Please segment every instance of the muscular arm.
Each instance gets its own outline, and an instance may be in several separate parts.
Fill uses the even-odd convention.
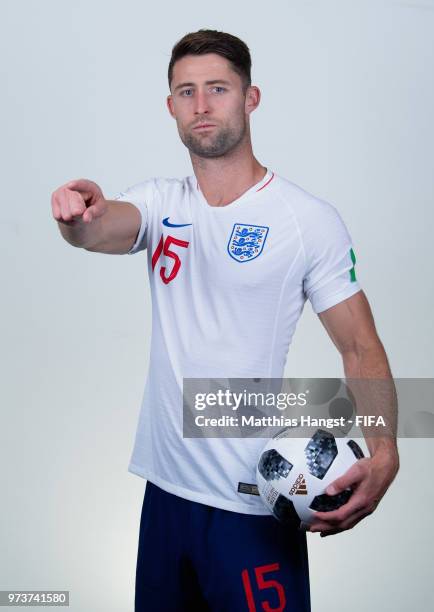
[[[395,388],[386,353],[376,330],[374,321],[368,301],[363,291],[359,291],[355,295],[318,315],[333,342],[342,356],[345,376],[356,397],[356,402],[362,413],[383,416],[387,424],[386,436],[382,437],[377,432],[373,436],[373,428],[365,434],[368,447],[372,456],[381,446],[391,452],[396,450],[397,405]]]
[[[88,245],[83,248],[89,251],[98,252],[108,254],[126,254],[134,244],[140,229],[141,220],[141,216],[137,207],[128,202],[121,202],[108,200],[108,213],[100,218],[101,223],[98,231],[93,235],[91,240]]]
[[[371,309],[364,293],[361,291],[331,308],[320,313],[319,318],[342,356],[346,379],[355,396],[358,413],[380,415],[385,418],[388,427],[385,433],[367,435],[363,429],[371,457],[359,459],[347,472],[328,486],[326,492],[332,496],[350,487],[354,490],[349,501],[337,510],[329,512],[316,512],[314,523],[309,530],[313,532],[321,532],[321,536],[327,536],[352,528],[365,517],[373,512],[395,477],[399,467],[399,459],[396,441],[396,422],[397,418],[396,393],[390,369],[385,351],[376,331]]]

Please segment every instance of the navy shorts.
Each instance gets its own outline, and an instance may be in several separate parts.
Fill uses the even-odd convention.
[[[306,534],[293,527],[284,526],[271,515],[261,516],[233,512],[190,501],[167,492],[148,481],[146,486],[141,517],[136,576],[135,612],[205,612],[209,611],[222,612],[310,612],[309,576]]]

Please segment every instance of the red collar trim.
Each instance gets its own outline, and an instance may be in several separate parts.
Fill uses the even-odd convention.
[[[267,186],[272,180],[274,177],[274,172],[272,172],[272,176],[270,178],[263,186],[256,190],[257,192],[261,190]]]

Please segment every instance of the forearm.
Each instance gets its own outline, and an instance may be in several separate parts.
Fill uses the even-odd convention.
[[[90,223],[83,222],[82,215],[69,221],[58,220],[57,223],[62,237],[70,244],[75,247],[82,248],[87,248],[97,241],[99,236],[102,234],[102,227],[103,217],[95,219]]]
[[[108,205],[107,212],[103,215],[94,219],[89,223],[83,221],[82,215],[75,217],[70,221],[57,221],[62,237],[73,246],[81,248],[90,249],[103,242],[105,236],[109,235],[112,228],[117,227],[122,231],[121,226],[123,222],[124,212],[122,205],[115,201],[106,201]]]
[[[356,401],[357,413],[361,416],[383,417],[386,427],[369,425],[362,428],[371,456],[383,452],[398,460],[397,443],[396,439],[397,429],[397,397],[394,383],[386,354],[380,340],[378,338],[368,346],[356,349],[343,354],[344,369],[347,383],[354,395]]]

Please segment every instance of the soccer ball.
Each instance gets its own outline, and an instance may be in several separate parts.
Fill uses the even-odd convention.
[[[260,496],[276,518],[284,523],[292,523],[298,526],[302,523],[310,524],[314,522],[314,512],[335,510],[348,501],[353,491],[349,488],[333,496],[327,495],[325,491],[328,485],[343,474],[358,460],[364,457],[363,451],[354,440],[343,437],[337,437],[329,430],[322,428],[316,429],[311,437],[299,437],[304,435],[299,429],[286,428],[269,440],[261,453],[257,466],[257,483]]]

